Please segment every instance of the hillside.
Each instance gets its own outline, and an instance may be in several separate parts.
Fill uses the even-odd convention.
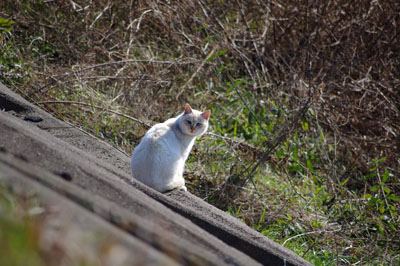
[[[11,230],[0,232],[0,253],[1,265],[30,266],[27,256],[33,253],[42,265],[151,265],[157,264],[192,265],[310,265],[294,253],[275,243],[228,214],[208,204],[198,197],[184,191],[171,191],[162,195],[130,177],[129,157],[110,145],[56,118],[29,103],[0,84],[0,105],[4,111],[0,111],[0,183],[2,191],[0,225]],[[27,229],[18,232],[19,227]]]
[[[400,105],[400,3],[396,1],[361,1],[356,5],[347,1],[206,1],[202,0],[165,2],[147,1],[57,1],[7,0],[0,3],[0,81],[29,101],[67,122],[116,146],[128,156],[150,125],[167,119],[180,113],[186,101],[197,109],[212,109],[210,133],[198,140],[187,164],[186,178],[190,192],[207,202],[237,217],[259,232],[317,265],[345,265],[354,264],[391,265],[400,263],[400,217],[399,109]]]

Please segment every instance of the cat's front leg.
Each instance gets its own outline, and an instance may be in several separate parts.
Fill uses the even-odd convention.
[[[172,182],[165,185],[165,184],[161,186],[156,187],[156,191],[157,190],[161,192],[165,192],[175,190],[182,190],[186,192],[187,190],[185,183],[183,178],[179,178],[181,179],[178,179],[178,183],[176,179],[175,182]]]
[[[178,189],[183,191],[186,192],[187,192],[187,188],[184,184],[182,187],[178,188]]]

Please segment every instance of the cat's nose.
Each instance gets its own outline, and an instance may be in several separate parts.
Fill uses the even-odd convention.
[[[190,129],[193,134],[195,128],[191,126]]]

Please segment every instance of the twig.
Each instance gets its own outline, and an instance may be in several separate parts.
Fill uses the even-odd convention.
[[[103,15],[107,10],[111,8],[113,4],[109,5],[107,5],[96,17],[89,27],[90,31],[96,23]]]
[[[203,67],[208,60],[208,59],[212,57],[215,52],[216,48],[213,48],[212,50],[202,62],[196,70],[189,79],[182,87],[180,91],[176,96],[175,99],[177,100],[180,96],[185,90],[190,83],[191,83],[194,78]]]
[[[290,237],[283,242],[282,245],[283,246],[285,246],[286,243],[291,240],[295,238],[307,235],[314,234],[328,233],[332,233],[340,231],[340,229],[336,230],[326,231],[325,230],[319,231],[314,231],[303,233]]]
[[[241,3],[238,0],[236,1],[239,7],[239,9],[241,13],[242,19],[244,22],[249,33],[250,37],[250,39],[255,39],[255,38],[247,20],[244,12],[244,8]],[[262,56],[255,41],[252,42],[255,52],[256,50],[257,57],[260,59],[262,58]],[[259,60],[259,63],[261,67],[262,72],[264,75],[264,77],[266,73],[266,69],[262,61],[263,60]],[[261,82],[257,71],[256,74],[259,80],[259,81],[261,85]]]
[[[84,103],[85,102],[67,101],[42,101],[40,102],[35,103],[38,104],[64,104],[81,105],[95,108],[107,111],[123,117],[127,118],[136,122],[148,128],[152,127],[148,124],[140,120],[125,114],[121,113],[117,111],[111,110],[107,108],[90,104]]]
[[[260,165],[265,163],[272,153],[280,143],[282,143],[295,127],[299,119],[304,116],[304,115],[308,109],[311,101],[311,96],[308,100],[292,119],[291,121],[287,123],[280,129],[278,133],[273,140],[267,143],[267,149],[262,155],[258,162],[254,165],[250,172],[244,179],[241,184],[241,188],[242,187],[246,184],[249,179],[252,179],[255,172]],[[232,199],[236,197],[237,191],[232,198]]]
[[[58,81],[66,78],[75,74],[83,72],[89,70],[101,67],[119,64],[136,63],[144,63],[165,64],[175,64],[179,63],[175,61],[164,61],[148,59],[130,59],[128,60],[124,60],[109,62],[94,65],[82,68],[60,75],[58,75],[54,76],[52,81],[36,90],[28,95],[28,98],[32,98],[31,97],[36,95],[44,89],[50,86],[51,86]],[[191,61],[188,61],[190,62],[179,62],[180,65],[181,64],[191,64],[195,62]]]
[[[208,132],[203,135],[207,136],[211,136],[212,137],[221,139],[231,144],[234,143],[240,148],[241,147],[245,147],[257,152],[260,152],[260,154],[263,150],[260,148],[254,146],[245,142],[245,141],[232,138],[216,134],[211,132]]]
[[[148,12],[152,12],[155,10],[149,9],[145,11],[144,11],[139,18],[136,28],[136,32],[138,32],[140,29],[140,25],[145,14],[150,13]]]

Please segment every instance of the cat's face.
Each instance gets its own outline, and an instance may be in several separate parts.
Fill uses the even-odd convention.
[[[184,134],[194,136],[199,136],[206,132],[206,131],[208,127],[208,121],[211,113],[210,110],[204,111],[206,112],[201,112],[197,110],[192,109],[189,104],[186,104],[184,113],[183,114],[180,121],[180,128]]]

